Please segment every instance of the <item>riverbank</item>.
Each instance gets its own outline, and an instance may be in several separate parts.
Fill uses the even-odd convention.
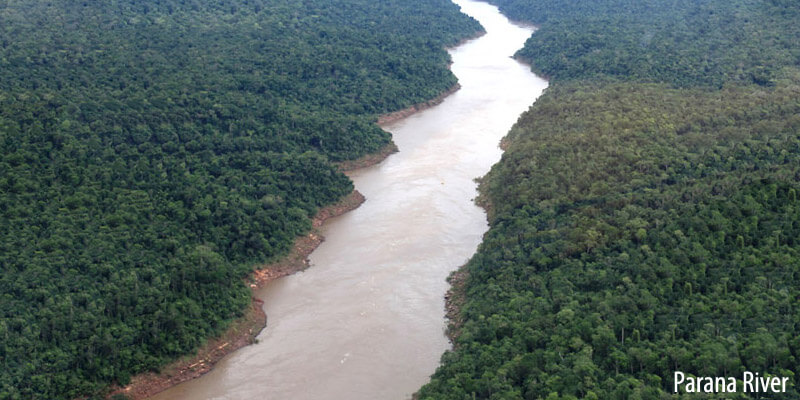
[[[451,273],[446,281],[451,285],[445,295],[445,314],[448,325],[445,333],[452,345],[456,346],[456,339],[459,335],[461,326],[463,325],[463,320],[461,317],[461,308],[466,300],[466,283],[469,275],[464,264],[455,271]]]
[[[184,357],[162,368],[161,372],[157,374],[152,372],[135,375],[127,386],[113,390],[108,394],[107,398],[122,395],[125,399],[136,400],[145,399],[173,386],[200,376],[208,372],[213,368],[214,364],[235,350],[255,342],[255,338],[266,324],[266,316],[261,307],[263,303],[259,300],[254,298],[251,305],[242,317],[234,321],[228,329],[220,336],[209,340],[197,351],[196,355]]]
[[[185,399],[226,397],[234,393],[239,398],[325,398],[336,392],[352,400],[405,397],[426,383],[439,364],[441,354],[451,346],[443,333],[443,297],[448,290],[447,275],[474,252],[486,227],[484,214],[473,205],[475,177],[485,174],[500,155],[496,144],[544,85],[523,66],[508,57],[531,33],[510,25],[491,7],[465,0],[463,5],[493,28],[487,40],[474,40],[451,52],[452,68],[464,90],[420,114],[388,124],[438,103],[434,100],[381,119],[384,127],[393,131],[395,143],[403,150],[380,167],[349,173],[358,188],[371,199],[355,215],[335,220],[324,228],[329,241],[311,256],[316,268],[274,283],[260,293],[271,322],[260,338],[274,342],[252,346],[218,365],[215,372],[156,396],[160,398]],[[353,168],[339,165],[342,170]]]
[[[446,98],[457,91],[462,87],[458,82],[456,84],[438,96],[428,101],[416,104],[406,108],[379,116],[376,123],[381,126],[392,123],[410,116],[416,113],[433,107],[443,102],[445,98]],[[468,42],[479,38],[486,34],[486,30],[482,30],[473,36],[464,38],[454,45],[447,48],[449,51],[462,45]],[[364,156],[369,157],[370,155]]]
[[[371,153],[354,160],[349,160],[336,163],[336,166],[343,172],[351,171],[371,166],[380,163],[390,155],[397,152],[398,148],[394,142],[390,141],[389,143],[375,153]]]
[[[378,118],[377,124],[382,126],[408,117],[416,113],[430,108],[439,104],[444,101],[445,98],[459,90],[461,85],[457,84],[452,87],[438,96],[431,100],[408,107],[407,108],[383,115]]]
[[[267,317],[262,308],[263,301],[253,296],[252,303],[243,316],[234,321],[228,329],[220,336],[209,340],[200,348],[194,356],[186,356],[164,367],[159,374],[149,372],[133,377],[129,385],[111,391],[106,398],[122,395],[131,400],[145,399],[173,386],[198,377],[210,371],[216,363],[229,354],[245,346],[255,343],[258,335],[266,325]],[[296,239],[289,254],[277,262],[258,267],[248,279],[248,284],[253,292],[274,280],[308,268],[308,256],[324,241],[324,237],[316,230],[328,219],[341,215],[358,207],[365,201],[364,195],[355,190],[335,204],[322,208],[312,220],[313,231]]]
[[[251,305],[243,316],[234,321],[228,329],[220,336],[207,341],[194,356],[186,356],[164,367],[159,374],[150,372],[134,376],[129,384],[121,388],[113,388],[105,398],[121,395],[130,400],[144,400],[174,386],[201,376],[211,371],[216,363],[229,354],[243,347],[256,342],[256,338],[266,325],[267,317],[262,308],[263,302],[253,296]],[[328,219],[338,216],[355,209],[365,201],[365,197],[355,189],[353,192],[335,204],[322,208],[312,220],[312,231],[306,235],[296,239],[289,254],[277,262],[258,267],[248,279],[247,283],[253,292],[272,281],[305,269],[309,266],[308,257],[325,239],[317,230]],[[440,104],[446,97],[460,89],[460,85],[456,84],[450,89],[433,99],[398,111],[380,116],[376,122],[380,125],[388,124]],[[379,163],[398,150],[396,144],[391,142],[377,152],[366,155],[358,159],[341,162],[336,164],[341,171],[346,172],[368,167]]]

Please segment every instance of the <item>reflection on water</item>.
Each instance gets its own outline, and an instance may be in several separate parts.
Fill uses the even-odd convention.
[[[384,127],[392,133],[400,151],[378,165],[351,173],[356,187],[368,200],[356,211],[328,221],[322,230],[327,239],[311,256],[312,268],[268,285],[257,294],[264,302],[269,321],[257,344],[240,350],[219,363],[213,371],[199,379],[177,386],[155,397],[159,399],[408,399],[433,373],[449,344],[445,336],[444,301],[447,275],[472,256],[487,226],[484,212],[471,201],[476,195],[474,178],[484,175],[500,156],[497,143],[546,86],[546,82],[532,75],[527,67],[509,58],[523,44],[533,29],[510,24],[493,6],[473,1],[459,0],[462,10],[480,21],[488,33],[451,51],[454,71],[463,87],[438,106]]]

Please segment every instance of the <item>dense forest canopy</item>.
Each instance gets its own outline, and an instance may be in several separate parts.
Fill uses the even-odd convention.
[[[790,2],[778,0],[654,0],[644,1],[612,0],[590,1],[524,0],[491,0],[508,14],[540,25],[541,29],[530,38],[517,55],[531,63],[537,72],[557,80],[588,78],[607,75],[619,78],[665,82],[682,87],[701,86],[720,87],[725,83],[753,83],[770,86],[786,66],[794,66],[800,58],[800,26],[796,23],[800,17],[800,8]]]
[[[221,331],[251,300],[242,280],[252,266],[285,255],[294,238],[310,229],[310,215],[352,191],[352,184],[332,163],[375,151],[390,143],[389,135],[374,124],[377,115],[435,97],[455,84],[445,47],[480,31],[480,26],[447,0],[325,0],[162,0],[62,1],[0,0],[0,399],[71,399],[94,392],[113,382],[125,384],[133,373],[155,369],[174,357],[191,352],[205,338]]]
[[[468,263],[454,351],[443,355],[443,364],[419,394],[419,399],[625,399],[720,398],[716,395],[674,394],[673,371],[696,376],[725,376],[741,380],[744,371],[789,378],[788,392],[768,395],[772,399],[797,399],[800,367],[800,304],[800,202],[800,34],[796,25],[800,11],[795,3],[775,1],[600,1],[491,0],[512,17],[541,26],[517,55],[531,62],[534,70],[551,77],[551,87],[520,119],[508,135],[506,154],[481,183],[482,200],[489,208],[491,228],[473,259]],[[741,381],[737,393],[723,395],[729,399],[758,398],[758,394],[744,393]]]

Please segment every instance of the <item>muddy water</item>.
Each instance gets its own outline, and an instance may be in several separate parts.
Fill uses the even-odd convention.
[[[329,221],[322,229],[327,239],[310,257],[312,265],[307,271],[273,282],[257,294],[264,301],[269,323],[259,337],[259,343],[233,353],[206,376],[163,392],[155,399],[272,399],[276,400],[331,399],[406,399],[429,379],[449,345],[445,336],[444,295],[448,287],[445,277],[473,254],[487,228],[485,213],[471,202],[476,195],[474,178],[485,174],[501,155],[497,143],[546,86],[546,82],[532,75],[527,67],[509,58],[530,35],[533,29],[510,24],[495,8],[484,3],[458,0],[464,12],[481,21],[488,34],[451,50],[454,71],[463,87],[440,105],[384,127],[392,133],[400,151],[379,165],[351,173],[356,187],[368,200],[357,210]]]

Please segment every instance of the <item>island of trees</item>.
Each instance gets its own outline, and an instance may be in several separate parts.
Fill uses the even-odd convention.
[[[220,333],[251,301],[244,279],[252,267],[284,256],[295,237],[310,230],[310,215],[352,191],[352,184],[333,164],[376,151],[390,143],[390,136],[375,124],[378,115],[431,99],[457,84],[444,48],[476,33],[482,28],[447,0],[157,0],[61,0],[57,1],[0,0],[0,399],[70,399],[98,394],[111,383],[126,384],[133,373],[155,370],[173,358],[190,353],[208,337]]]
[[[454,324],[454,350],[443,355],[443,364],[418,395],[420,399],[573,399],[761,398],[755,393],[727,393],[723,395],[691,395],[673,392],[673,374],[742,378],[744,371],[789,378],[786,393],[769,393],[770,399],[792,399],[800,397],[800,198],[800,9],[795,2],[780,0],[577,0],[493,0],[508,16],[540,26],[517,56],[531,63],[534,71],[550,78],[551,86],[508,134],[506,154],[481,183],[481,200],[488,208],[491,227],[475,257],[464,267],[465,281],[454,296],[463,302]]]

